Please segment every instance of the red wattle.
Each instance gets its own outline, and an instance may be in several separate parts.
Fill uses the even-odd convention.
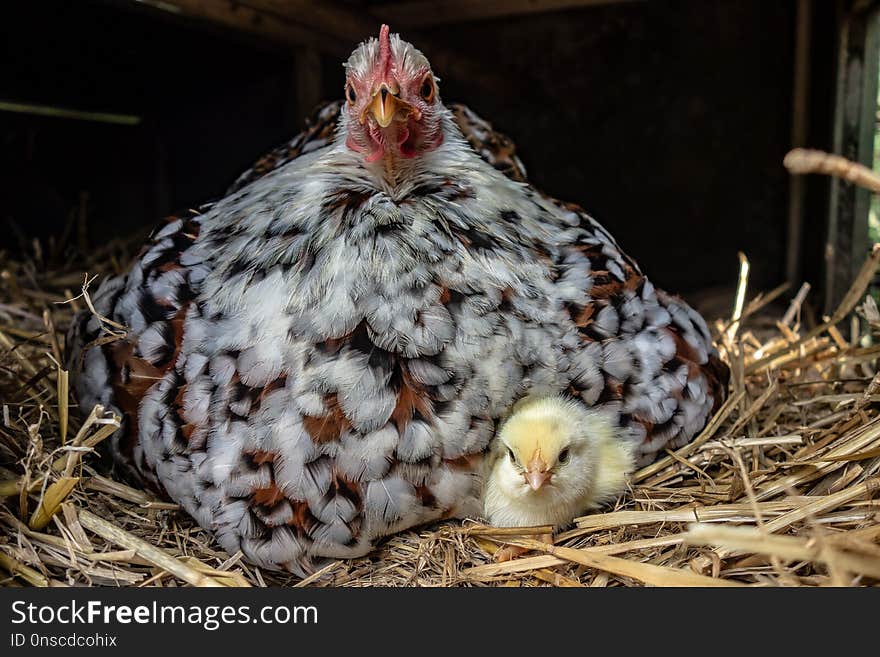
[[[360,153],[364,153],[364,149],[361,145],[360,146],[350,133],[346,139],[346,146],[356,152]]]
[[[380,144],[377,149],[371,154],[365,158],[365,162],[371,163],[375,162],[379,160],[383,157],[385,152],[383,147]]]

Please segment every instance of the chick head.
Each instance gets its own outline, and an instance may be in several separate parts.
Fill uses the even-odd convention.
[[[626,474],[634,468],[634,452],[632,443],[620,436],[609,415],[588,408],[581,402],[554,397],[525,399],[514,406],[510,415],[501,425],[492,447],[484,494],[484,511],[490,523],[503,526],[556,525],[567,523],[579,514],[614,498],[626,488]]]

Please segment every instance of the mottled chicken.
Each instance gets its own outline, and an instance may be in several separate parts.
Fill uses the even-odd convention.
[[[349,558],[367,554],[381,537],[424,522],[481,514],[481,467],[500,418],[522,397],[563,395],[608,416],[619,439],[629,441],[640,464],[692,438],[724,397],[727,370],[717,357],[703,319],[679,299],[656,290],[610,235],[580,208],[555,201],[499,170],[465,140],[452,112],[440,100],[437,80],[423,54],[383,26],[379,36],[358,46],[346,64],[345,102],[332,138],[305,137],[293,159],[269,163],[199,215],[172,219],[152,236],[126,275],[105,280],[92,298],[99,314],[128,328],[121,340],[107,334],[99,317],[84,313],[72,327],[70,345],[79,403],[85,409],[98,402],[121,410],[126,426],[111,439],[114,457],[131,475],[168,493],[231,553],[241,550],[251,563],[306,575],[325,558]]]

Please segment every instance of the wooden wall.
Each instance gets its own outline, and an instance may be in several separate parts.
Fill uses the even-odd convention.
[[[627,3],[424,28],[403,36],[443,46],[474,63],[474,74],[439,71],[443,99],[466,102],[515,139],[533,181],[551,194],[580,203],[611,229],[623,247],[663,286],[682,292],[735,284],[738,249],[750,255],[754,289],[777,285],[785,276],[788,179],[780,161],[790,146],[795,0],[668,0]],[[12,18],[0,28],[5,57],[0,67],[1,97],[142,115],[140,126],[126,127],[0,114],[4,215],[29,236],[56,232],[83,189],[90,192],[90,226],[95,235],[131,232],[171,209],[194,206],[221,192],[256,156],[294,133],[303,113],[295,101],[295,65],[291,48],[129,8],[118,2],[19,2]],[[834,54],[833,3],[814,2],[809,146],[829,147]],[[819,258],[828,194],[822,182],[811,182],[807,192],[806,273],[809,278]],[[322,96],[335,97],[342,88],[343,74],[339,58],[322,56]],[[481,71],[490,71],[504,83],[490,88]]]

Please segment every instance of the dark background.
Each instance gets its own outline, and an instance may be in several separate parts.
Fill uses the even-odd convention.
[[[602,222],[659,285],[685,294],[735,284],[739,249],[752,259],[752,290],[772,287],[784,279],[789,179],[780,162],[790,146],[791,132],[795,1],[791,0],[652,0],[431,28],[421,33],[433,43],[441,42],[509,81],[508,92],[489,91],[467,76],[452,77],[438,69],[443,99],[465,102],[515,140],[532,181],[553,196],[580,203]],[[0,99],[140,116],[136,127],[0,112],[0,248],[21,249],[21,241],[61,234],[87,193],[88,240],[93,243],[147,228],[164,213],[197,205],[219,195],[256,157],[297,133],[305,110],[296,106],[294,58],[290,49],[173,18],[155,11],[132,10],[133,2],[82,1],[16,3],[5,8],[0,34]],[[834,2],[814,1],[809,146],[828,149],[831,142],[835,20]],[[825,182],[811,181],[807,190],[803,276],[818,279],[827,202]],[[323,96],[340,97],[344,78],[340,60],[323,56]],[[418,34],[402,33],[419,46]]]

